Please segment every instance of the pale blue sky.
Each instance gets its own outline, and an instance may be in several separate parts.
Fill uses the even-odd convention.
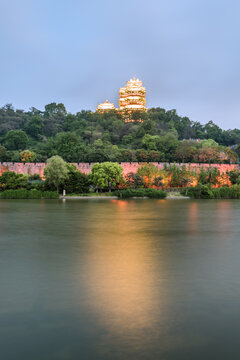
[[[140,78],[147,90],[147,107],[175,108],[180,115],[188,115],[192,120],[204,122],[212,120],[224,128],[240,127],[240,10],[240,2],[231,0],[147,0],[120,0],[90,0],[86,1],[68,0],[0,0],[0,47],[0,107],[10,102],[17,108],[26,110],[32,106],[43,109],[44,105],[54,101],[64,103],[68,111],[75,113],[83,109],[94,110],[99,102],[109,99],[117,106],[118,90],[130,77],[135,76]]]

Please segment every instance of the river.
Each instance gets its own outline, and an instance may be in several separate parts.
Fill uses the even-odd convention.
[[[240,201],[220,200],[69,200],[65,201],[51,200],[0,200],[0,360],[73,360],[78,359],[115,360],[158,360],[239,359],[240,302]]]

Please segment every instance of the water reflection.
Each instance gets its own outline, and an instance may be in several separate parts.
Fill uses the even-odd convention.
[[[94,201],[90,200],[61,202],[55,201],[13,201],[0,202],[0,289],[0,358],[12,360],[54,359],[151,360],[160,359],[175,360],[219,358],[217,359],[238,358],[238,342],[240,287],[239,279],[240,265],[239,217],[240,201],[168,201],[164,200]]]
[[[145,215],[140,213],[138,218],[134,223],[132,217],[135,213],[136,202],[120,201],[115,202],[113,199],[112,203],[116,206],[116,210],[112,215],[108,225],[108,231],[102,232],[102,224],[100,220],[95,219],[95,227],[88,235],[88,254],[86,262],[85,272],[87,277],[87,291],[89,291],[89,305],[96,314],[99,320],[108,331],[108,332],[101,341],[106,342],[106,338],[113,337],[118,337],[119,341],[127,340],[131,347],[145,347],[147,342],[152,341],[156,335],[156,325],[161,319],[161,300],[163,296],[161,293],[161,281],[156,281],[155,272],[161,273],[163,280],[165,276],[161,264],[154,262],[154,248],[151,237],[147,236],[142,227],[146,226],[144,219]],[[101,231],[96,235],[96,227]],[[156,312],[158,316],[156,319]]]
[[[227,201],[218,201],[217,204],[217,222],[220,235],[224,237],[225,236],[227,236],[231,229],[232,217],[232,203],[233,202],[225,200]]]
[[[188,227],[190,235],[192,236],[196,236],[198,232],[199,218],[199,204],[196,202],[190,202],[188,209],[188,223],[189,227]]]

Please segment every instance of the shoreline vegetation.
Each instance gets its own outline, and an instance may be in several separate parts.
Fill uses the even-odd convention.
[[[236,168],[221,173],[219,168],[210,166],[206,168],[202,167],[197,170],[189,166],[166,165],[162,170],[152,163],[145,163],[138,167],[135,173],[131,172],[123,175],[123,168],[117,163],[109,162],[92,164],[91,172],[87,175],[78,170],[76,165],[67,163],[60,157],[56,155],[48,159],[44,172],[44,178],[41,178],[38,174],[28,175],[11,171],[5,171],[0,177],[0,199],[72,199],[76,198],[91,199],[123,199],[136,198],[169,199],[191,198],[200,199],[240,199],[240,170]]]

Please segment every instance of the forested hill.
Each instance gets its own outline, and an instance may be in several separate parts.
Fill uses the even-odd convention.
[[[150,161],[207,162],[213,163],[220,162],[236,162],[240,151],[240,130],[223,130],[211,121],[204,125],[192,121],[187,117],[180,117],[175,110],[167,111],[161,108],[152,108],[146,113],[133,113],[130,117],[133,122],[125,122],[123,117],[115,110],[102,114],[85,111],[79,112],[75,115],[67,112],[63,104],[52,103],[45,106],[44,112],[32,107],[30,111],[16,110],[10,104],[0,108],[0,161],[44,161],[53,155],[57,154],[63,157],[66,161],[73,162],[131,161]],[[140,118],[143,122],[137,122]]]

